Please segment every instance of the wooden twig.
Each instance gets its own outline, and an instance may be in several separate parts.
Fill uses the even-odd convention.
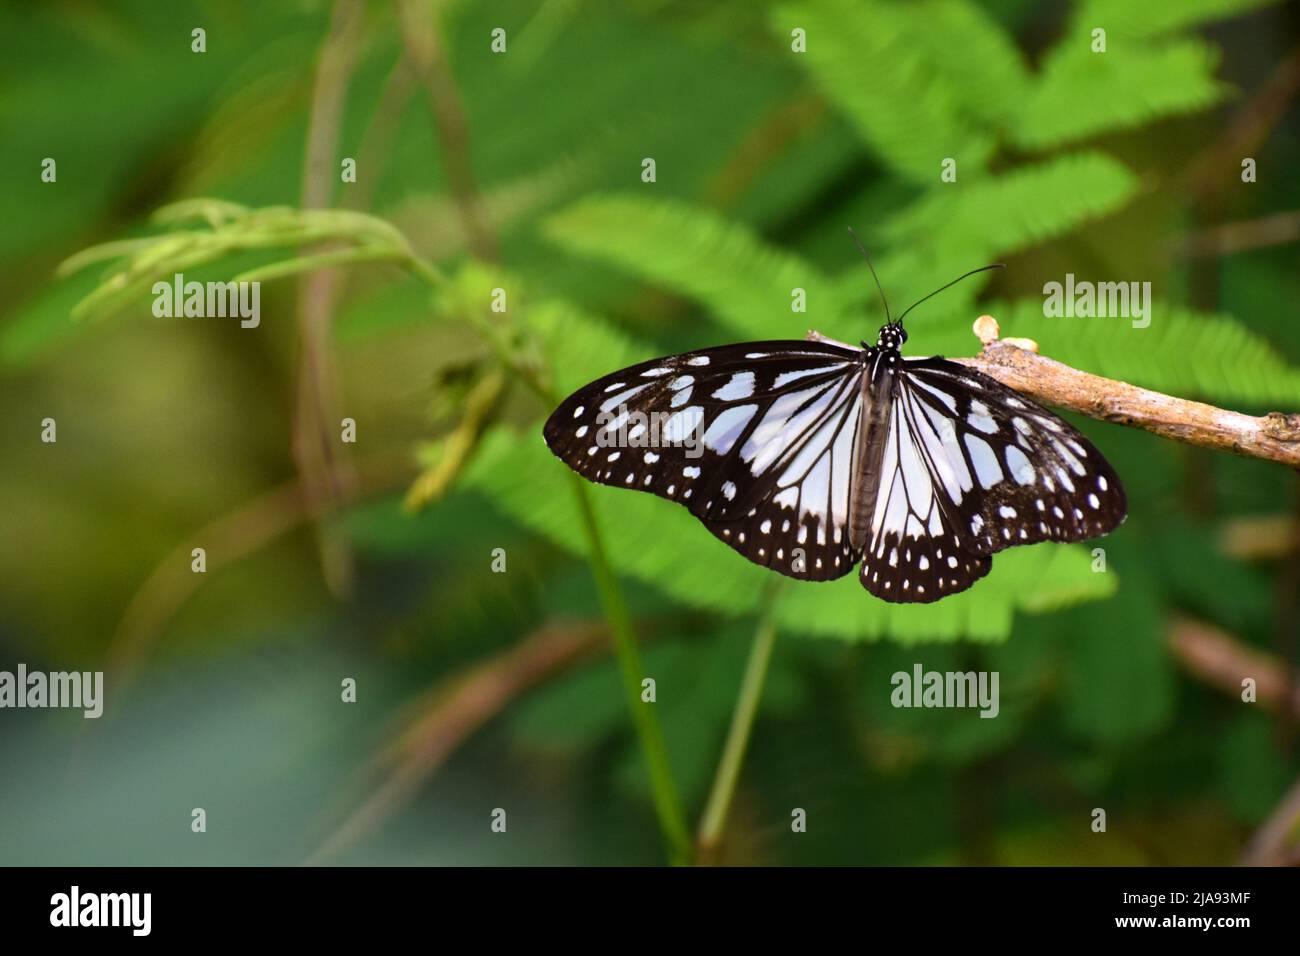
[[[1300,469],[1300,414],[1269,413],[1263,416],[1252,416],[1169,395],[1084,372],[1037,353],[1037,345],[1028,339],[998,339],[997,322],[990,316],[980,316],[974,327],[985,347],[977,357],[952,359],[978,370],[1042,404],[1063,408],[1103,421],[1140,428],[1169,439],[1196,446],[1277,462]],[[852,348],[811,330],[807,338]]]
[[[337,294],[338,272],[332,269],[319,269],[300,276],[298,303],[299,348],[297,393],[295,398],[292,449],[308,511],[315,527],[325,583],[337,598],[350,595],[353,578],[352,556],[346,541],[330,527],[329,519],[356,480],[347,458],[338,453],[333,430],[339,420],[336,372],[329,335]],[[364,4],[356,0],[336,0],[331,17],[330,31],[322,47],[316,72],[309,116],[302,186],[302,209],[321,209],[331,206],[344,99],[350,81],[363,26]],[[327,247],[317,247],[310,252],[325,252]]]
[[[479,260],[496,261],[498,257],[497,240],[482,204],[470,156],[468,124],[459,90],[446,57],[439,29],[438,14],[425,0],[400,0],[397,6],[398,20],[406,56],[424,84],[441,149],[440,154],[450,189],[457,206],[469,249]]]

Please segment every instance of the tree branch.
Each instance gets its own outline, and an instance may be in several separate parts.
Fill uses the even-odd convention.
[[[1271,413],[1256,417],[1173,396],[1084,372],[1038,354],[1036,343],[1026,339],[998,339],[998,325],[991,316],[982,316],[975,322],[975,331],[985,345],[979,356],[952,360],[982,372],[1022,394],[1044,404],[1064,408],[1099,420],[1140,428],[1169,439],[1192,445],[1277,462],[1300,469],[1300,414]],[[852,348],[811,330],[808,339]]]

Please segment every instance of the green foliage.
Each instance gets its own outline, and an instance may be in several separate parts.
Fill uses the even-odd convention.
[[[1161,606],[1147,574],[1118,558],[1115,552],[1132,553],[1110,546],[1109,563],[1134,584],[1121,589],[1111,602],[1072,609],[1061,621],[1066,641],[1063,668],[1062,709],[1065,726],[1076,736],[1097,745],[1129,744],[1159,731],[1171,717],[1175,706],[1173,673],[1165,648]]]
[[[772,248],[739,224],[734,224],[710,212],[680,203],[623,195],[589,197],[552,216],[545,224],[545,234],[568,251],[611,263],[692,297],[708,307],[720,323],[736,334],[753,339],[799,337],[798,323],[805,321],[830,327],[847,306],[833,283],[814,266],[793,255]],[[807,317],[791,315],[791,293],[797,287],[807,291]]]
[[[1040,74],[1018,112],[1010,134],[1013,142],[1026,149],[1046,149],[1104,133],[1133,128],[1164,117],[1195,112],[1214,105],[1227,95],[1230,89],[1213,76],[1219,58],[1217,48],[1201,40],[1165,36],[1180,30],[1249,11],[1276,0],[1180,0],[1176,3],[1143,3],[1126,0],[1087,0],[1076,5],[1066,31],[1046,57]],[[1106,52],[1092,52],[1093,29],[1106,30]]]
[[[343,243],[343,247],[318,251],[247,270],[232,277],[235,282],[277,279],[327,267],[371,261],[390,261],[411,265],[417,260],[404,235],[384,219],[340,209],[300,210],[288,207],[253,209],[215,199],[195,199],[178,202],[157,211],[154,220],[171,229],[161,235],[109,242],[82,251],[66,260],[59,268],[63,274],[72,274],[90,265],[123,258],[127,262],[105,276],[100,285],[71,309],[74,318],[108,314],[143,297],[154,281],[225,259],[237,253],[273,249],[293,249],[312,244]]]
[[[883,645],[870,656],[860,683],[863,720],[875,736],[875,757],[886,763],[908,765],[931,759],[950,766],[965,766],[1005,750],[1022,734],[1038,692],[1032,682],[1041,678],[1033,674],[1028,681],[1010,671],[999,674],[999,707],[995,717],[979,717],[979,705],[971,700],[965,708],[894,707],[893,696],[896,685],[893,675],[902,673],[912,680],[917,664],[925,672],[962,672],[996,669],[996,663],[959,646],[927,647],[923,648]],[[913,681],[910,686],[915,694],[921,693]]]
[[[1107,132],[1133,128],[1162,117],[1192,112],[1212,106],[1225,96],[1228,88],[1212,76],[1219,57],[1215,48],[1202,40],[1182,39],[1154,46],[1150,41],[1129,48],[1114,40],[1105,53],[1091,53],[1086,34],[1056,48],[1045,63],[1042,76],[1025,103],[1014,128],[1014,142],[1025,149],[1046,149]]]
[[[1220,737],[1219,770],[1229,805],[1240,819],[1253,824],[1262,823],[1284,797],[1292,780],[1285,763],[1280,759],[1276,725],[1266,713],[1254,712],[1240,715],[1233,718]]]
[[[880,231],[893,247],[928,241],[959,251],[972,258],[995,253],[1007,256],[1070,232],[1089,220],[1101,218],[1123,207],[1137,193],[1137,179],[1124,165],[1104,154],[1092,152],[1062,156],[1039,164],[1022,166],[1005,173],[978,175],[964,181],[959,189],[937,188],[894,216]]]
[[[841,109],[879,159],[895,174],[914,182],[936,181],[942,157],[960,157],[963,165],[975,170],[993,154],[993,138],[979,122],[989,105],[970,106],[982,91],[1015,89],[1019,79],[1019,59],[1002,34],[969,4],[952,2],[905,5],[889,2],[854,3],[849,0],[810,0],[776,6],[771,21],[779,42],[789,44],[791,28],[806,29],[809,47],[802,57],[822,93]],[[944,43],[970,43],[992,59],[980,64],[981,82],[970,84],[969,67],[948,66],[952,58]]]
[[[565,302],[557,300],[545,300],[534,304],[529,313],[528,324],[544,343],[545,357],[555,390],[558,394],[567,394],[608,372],[612,368],[629,365],[653,357],[653,349],[595,316]]]
[[[1017,113],[1031,81],[1024,55],[1007,32],[991,20],[981,4],[972,0],[923,0],[919,3],[894,6],[885,15],[883,3],[879,12],[886,16],[892,14],[905,21],[898,29],[924,53],[927,68],[939,74],[963,111],[999,131]],[[954,50],[961,50],[963,55],[955,56]]]
[[[609,263],[696,300],[733,333],[753,339],[799,337],[806,327],[853,342],[865,325],[854,307],[870,280],[860,266],[833,280],[811,263],[770,246],[741,225],[685,204],[623,195],[590,197],[553,215],[545,224],[546,235],[569,251]],[[1084,153],[1055,159],[1000,175],[979,176],[960,190],[937,188],[899,211],[875,230],[888,241],[890,252],[879,262],[884,281],[891,287],[929,291],[947,267],[964,269],[995,254],[1009,254],[1048,240],[1121,207],[1137,190],[1136,180],[1125,167],[1101,153]],[[791,314],[791,292],[798,287],[807,292],[806,313]],[[970,296],[979,286],[974,283],[953,294]],[[955,308],[948,298],[946,316]]]

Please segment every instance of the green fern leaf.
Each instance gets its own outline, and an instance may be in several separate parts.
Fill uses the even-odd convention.
[[[978,5],[967,0],[931,0],[926,2],[908,4],[900,11],[910,19],[909,37],[927,53],[931,66],[949,82],[949,89],[963,110],[979,120],[999,127],[1018,112],[1030,85],[1030,75],[1022,53],[1010,36]]]
[[[878,271],[897,311],[966,271],[1066,234],[1085,221],[1105,216],[1121,208],[1138,192],[1138,180],[1128,169],[1105,154],[1086,151],[996,175],[983,174],[935,188],[882,224],[877,231],[889,249],[877,262]],[[926,338],[926,351],[965,354],[977,343],[969,334],[973,303],[989,280],[987,274],[959,284],[909,318],[909,329]],[[848,307],[812,326],[825,334],[851,343],[870,336],[883,317],[866,270],[857,266],[834,278],[839,298]]]
[[[1158,45],[1145,41],[1130,46],[1113,39],[1106,53],[1091,53],[1089,35],[1075,33],[1048,56],[1041,79],[1025,103],[1013,132],[1013,140],[1024,149],[1045,149],[1111,131],[1132,128],[1159,118],[1202,110],[1219,101],[1229,89],[1212,76],[1218,61],[1218,49],[1198,39],[1182,39]]]
[[[775,32],[787,43],[792,29],[801,28],[807,32],[807,53],[798,55],[827,99],[838,106],[880,160],[898,175],[918,183],[936,183],[943,157],[957,157],[965,169],[983,167],[994,149],[992,137],[966,108],[961,85],[954,80],[957,66],[941,67],[941,62],[954,59],[949,52],[935,57],[935,42],[927,34],[932,22],[929,13],[945,7],[956,9],[958,4],[926,3],[904,5],[878,0],[851,2],[847,0],[808,0],[777,5],[770,19]],[[990,38],[994,26],[979,32],[985,51],[1000,45]],[[941,21],[953,27],[962,14],[949,12]],[[975,14],[966,14],[966,26],[976,22]]]
[[[891,246],[913,249],[930,246],[948,255],[965,257],[967,270],[987,256],[1012,254],[1064,234],[1084,222],[1111,214],[1127,203],[1139,189],[1136,177],[1123,164],[1101,153],[1088,152],[1064,156],[997,175],[978,175],[931,191],[883,225],[881,232]],[[931,279],[930,288],[947,278],[937,275]]]
[[[553,388],[558,396],[567,395],[593,380],[619,368],[655,357],[656,349],[566,302],[551,299],[530,305],[528,312],[528,326],[541,341]]]
[[[546,220],[543,234],[567,250],[611,264],[698,301],[712,312],[718,321],[745,339],[799,337],[809,324],[828,323],[846,308],[835,284],[815,267],[797,257],[769,246],[747,229],[689,204],[621,195],[604,195],[581,200]],[[807,313],[792,313],[792,290],[805,289]]]

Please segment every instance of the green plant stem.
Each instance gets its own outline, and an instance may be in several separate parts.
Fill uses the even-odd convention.
[[[599,523],[586,488],[581,479],[570,474],[588,546],[589,561],[612,637],[628,704],[650,777],[654,807],[672,864],[685,865],[691,861],[692,847],[684,812],[673,777],[661,726],[651,706],[641,701],[641,681],[645,675],[631,619],[621,587],[608,560]],[[532,368],[519,360],[499,331],[485,317],[476,314],[469,317],[491,345],[504,365],[545,402],[554,405],[554,397]],[[407,261],[413,272],[433,288],[445,283],[445,277],[431,264],[412,253]]]
[[[729,812],[758,707],[777,633],[775,618],[775,591],[769,597],[754,636],[730,726],[697,836],[697,861],[709,862],[715,859],[724,834]]]
[[[664,838],[669,847],[670,861],[675,865],[684,865],[690,861],[692,848],[683,810],[676,789],[661,728],[650,704],[641,701],[641,681],[645,675],[627,606],[621,589],[606,556],[599,524],[586,489],[576,474],[571,476],[588,543],[590,563],[611,632],[627,699],[650,775],[654,804]]]

